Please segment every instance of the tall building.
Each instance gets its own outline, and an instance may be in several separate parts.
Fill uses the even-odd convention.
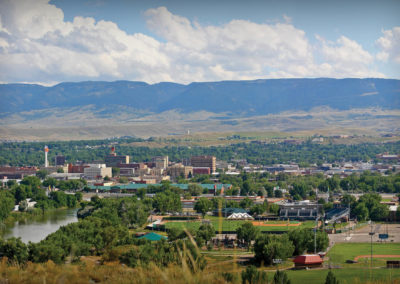
[[[191,166],[184,166],[181,164],[175,164],[175,165],[168,167],[167,172],[171,177],[172,178],[182,177],[187,178],[191,176],[193,176],[193,167]]]
[[[190,160],[191,166],[196,167],[206,167],[210,168],[211,172],[212,173],[216,172],[216,157],[214,156],[192,156]]]
[[[66,160],[65,157],[66,156],[61,155],[57,155],[55,158],[55,166],[64,165]]]
[[[108,167],[107,168],[105,164],[90,164],[89,167],[84,168],[84,175],[86,178],[91,180],[103,178],[107,176],[111,178],[112,176],[112,168]]]
[[[169,161],[168,160],[168,156],[157,156],[152,158],[152,162],[156,163],[155,164],[155,167],[159,169],[166,169],[168,166]]]
[[[111,149],[111,153],[105,157],[105,162],[107,167],[117,167],[119,163],[120,164],[129,164],[129,155],[116,155],[114,146]]]

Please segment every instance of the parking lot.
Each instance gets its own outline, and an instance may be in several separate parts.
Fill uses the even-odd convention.
[[[372,232],[374,232],[373,238],[373,242],[393,242],[400,243],[400,224],[375,224],[375,222],[372,226]],[[367,225],[352,231],[339,234],[329,234],[330,243],[340,243],[355,242],[353,243],[360,242],[370,242],[372,237],[368,234],[371,232],[371,225]],[[389,236],[388,240],[383,240],[379,239],[379,234],[386,234],[386,232]]]

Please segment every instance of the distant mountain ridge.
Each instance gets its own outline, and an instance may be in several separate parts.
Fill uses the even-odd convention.
[[[315,79],[273,79],[246,81],[228,81],[193,83],[186,85],[165,82],[151,85],[143,82],[125,81],[106,82],[100,81],[91,81],[71,83],[61,83],[51,87],[27,84],[0,84],[0,113],[3,117],[20,112],[53,108],[76,107],[91,105],[100,108],[107,107],[111,112],[114,106],[124,106],[135,109],[156,113],[172,110],[177,110],[183,113],[189,113],[199,111],[207,111],[215,113],[227,113],[233,115],[242,115],[246,116],[272,114],[287,111],[308,111],[313,108],[323,106],[341,110],[376,107],[386,109],[400,109],[400,80],[392,79],[342,79],[319,78]]]

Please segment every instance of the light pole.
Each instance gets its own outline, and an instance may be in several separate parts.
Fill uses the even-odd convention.
[[[370,230],[369,234],[371,237],[371,257],[370,261],[371,277],[371,281],[372,279],[372,272],[373,256],[373,235],[375,234],[372,230],[372,222],[370,219],[369,223],[371,227],[371,232]]]

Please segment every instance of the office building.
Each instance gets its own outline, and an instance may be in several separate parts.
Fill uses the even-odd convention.
[[[216,172],[216,157],[214,156],[193,156],[192,158],[191,156],[190,162],[192,167],[206,167],[210,168],[211,172],[212,173]]]

